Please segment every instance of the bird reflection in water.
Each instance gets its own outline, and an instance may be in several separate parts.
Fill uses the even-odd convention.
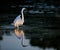
[[[14,31],[16,36],[18,39],[22,39],[21,42],[21,43],[23,47],[27,47],[29,45],[24,45],[24,31],[21,29],[17,29],[17,27]]]

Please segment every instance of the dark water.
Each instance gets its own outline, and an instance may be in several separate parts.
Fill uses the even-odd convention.
[[[60,29],[59,24],[59,18],[55,17],[49,17],[45,16],[47,17],[43,17],[39,15],[37,16],[38,15],[33,16],[35,15],[31,16],[25,15],[25,22],[23,26],[21,27],[19,28],[21,29],[14,29],[14,27],[10,25],[5,24],[5,26],[1,27],[2,25],[0,27],[0,50],[60,50],[60,30],[59,27]],[[10,20],[12,23],[13,19],[12,22],[10,19],[9,21],[7,20],[8,21],[5,20],[8,24]]]

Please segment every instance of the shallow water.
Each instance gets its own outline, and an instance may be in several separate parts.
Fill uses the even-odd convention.
[[[60,48],[60,31],[58,23],[58,20],[54,17],[47,17],[33,16],[28,16],[26,17],[25,15],[25,22],[23,26],[21,27],[19,28],[21,29],[15,29],[14,26],[8,25],[3,25],[5,26],[1,25],[0,28],[0,50],[59,50]]]

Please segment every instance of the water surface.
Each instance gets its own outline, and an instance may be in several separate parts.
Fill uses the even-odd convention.
[[[35,16],[31,16],[25,15],[25,22],[23,26],[21,27],[19,28],[21,29],[15,29],[14,26],[4,24],[6,25],[3,26],[2,24],[0,27],[0,50],[59,50],[60,48],[60,31],[58,23],[59,23],[57,19],[59,18],[53,17],[47,17],[37,16],[37,15]],[[5,22],[10,23],[8,21]],[[12,19],[11,23],[13,21]]]

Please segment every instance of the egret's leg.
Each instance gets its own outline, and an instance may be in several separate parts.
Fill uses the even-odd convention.
[[[17,27],[18,29],[20,28],[18,27]]]
[[[17,28],[17,24],[15,24],[15,28]]]
[[[19,26],[17,26],[17,29],[19,29]]]
[[[15,28],[19,29],[18,25],[16,24],[15,23]]]
[[[17,26],[14,27],[17,28]]]

